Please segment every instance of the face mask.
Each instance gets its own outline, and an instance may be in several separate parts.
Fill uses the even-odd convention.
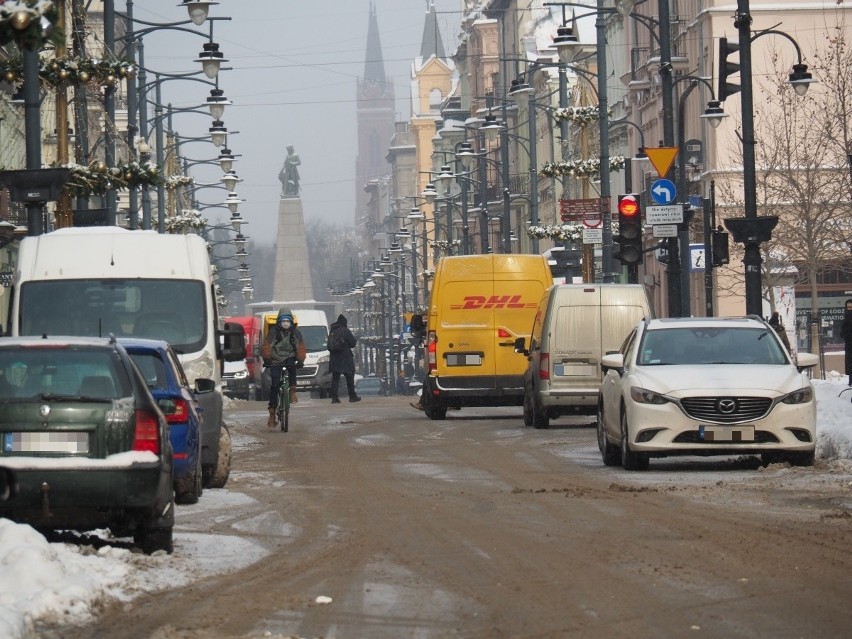
[[[282,320],[280,323],[281,328],[285,329],[289,329],[292,323],[288,320]]]

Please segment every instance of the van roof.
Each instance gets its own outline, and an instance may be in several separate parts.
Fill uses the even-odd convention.
[[[439,259],[438,269],[445,275],[463,276],[467,279],[477,279],[480,275],[489,274],[512,274],[525,272],[536,276],[535,269],[539,268],[541,273],[546,273],[548,281],[550,277],[550,270],[546,259],[543,255],[521,254],[487,254],[485,255],[448,256]]]

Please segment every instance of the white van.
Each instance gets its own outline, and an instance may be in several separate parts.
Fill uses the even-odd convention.
[[[651,306],[644,286],[627,284],[590,284],[556,284],[547,290],[539,303],[533,324],[528,349],[523,338],[516,339],[515,351],[527,356],[528,364],[524,377],[524,424],[538,428],[547,428],[550,419],[566,414],[575,413],[593,414],[597,408],[602,375],[600,362],[603,355],[618,350],[636,323],[644,317],[653,318]]]
[[[205,486],[220,487],[226,482],[229,470],[230,450],[224,450],[220,460],[220,439],[224,448],[230,448],[228,433],[223,423],[221,376],[224,360],[233,361],[245,358],[243,328],[237,324],[221,325],[216,302],[216,292],[206,242],[197,235],[160,234],[153,231],[131,231],[117,227],[81,227],[61,229],[47,234],[24,238],[20,244],[7,323],[12,336],[51,335],[103,336],[110,335],[161,339],[169,342],[177,353],[191,385],[200,377],[216,381],[217,391],[197,396],[203,412],[202,439],[202,471]]]

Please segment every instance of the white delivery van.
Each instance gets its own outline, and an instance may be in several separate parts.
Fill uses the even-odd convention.
[[[77,227],[25,238],[21,241],[11,295],[7,325],[12,336],[50,335],[105,336],[110,335],[161,339],[169,342],[177,353],[191,385],[200,377],[216,381],[217,391],[197,396],[202,411],[202,470],[205,486],[221,487],[227,479],[230,464],[229,437],[223,422],[221,375],[224,362],[245,358],[243,328],[237,324],[222,325],[216,303],[216,292],[206,242],[197,235],[160,234],[153,231],[131,231],[117,227]],[[220,462],[220,439],[224,450]]]
[[[603,377],[599,362],[604,355],[618,350],[636,323],[644,317],[653,318],[652,309],[644,286],[632,284],[590,284],[562,284],[551,286],[540,300],[533,323],[528,349],[523,338],[516,340],[515,351],[526,356],[528,363],[524,376],[524,424],[538,428],[546,428],[551,418],[570,413],[594,413],[597,408],[600,387]]]

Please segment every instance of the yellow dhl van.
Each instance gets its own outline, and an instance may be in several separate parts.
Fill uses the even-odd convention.
[[[451,256],[440,259],[435,272],[427,320],[427,356],[428,376],[424,385],[422,400],[425,413],[431,419],[444,419],[448,408],[475,406],[523,405],[523,378],[526,362],[517,357],[514,350],[516,337],[527,337],[540,299],[553,280],[546,258],[540,255],[493,254],[469,256]]]

